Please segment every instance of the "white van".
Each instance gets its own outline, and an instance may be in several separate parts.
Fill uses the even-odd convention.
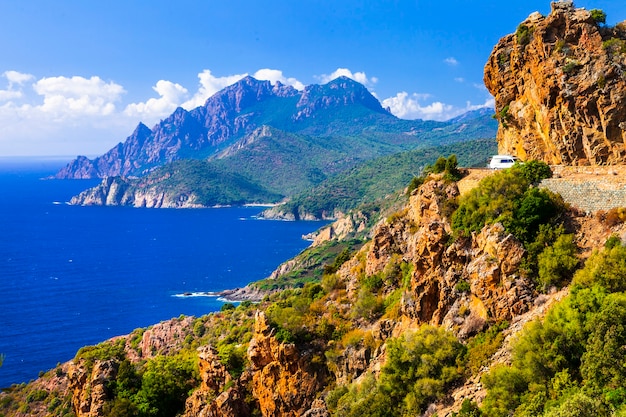
[[[512,167],[515,163],[520,160],[516,157],[508,155],[493,155],[489,163],[488,167],[492,169],[503,169]]]

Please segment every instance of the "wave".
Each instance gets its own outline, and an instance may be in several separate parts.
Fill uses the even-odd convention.
[[[188,292],[173,294],[172,297],[182,298],[201,297],[219,297],[221,294],[218,292],[213,292],[207,291],[209,292]]]

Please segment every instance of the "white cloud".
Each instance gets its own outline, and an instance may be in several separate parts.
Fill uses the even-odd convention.
[[[16,99],[20,98],[24,95],[21,91],[9,90],[0,90],[0,102],[13,100]]]
[[[6,90],[0,90],[0,102],[5,102],[13,100],[23,98],[23,93],[21,88],[22,84],[34,78],[32,75],[28,74],[21,73],[16,71],[6,71],[1,75],[8,80],[8,86]],[[16,86],[18,87],[16,90]]]
[[[254,73],[253,77],[259,80],[269,80],[274,86],[276,82],[280,82],[283,84],[292,86],[298,90],[303,90],[305,86],[303,83],[294,78],[290,77],[288,78],[283,75],[282,71],[273,69],[269,69],[260,69]]]
[[[140,118],[145,123],[152,124],[162,117],[171,114],[187,96],[188,90],[179,84],[164,80],[160,80],[152,88],[159,96],[159,98],[151,98],[144,102],[130,104],[125,108],[124,112],[127,116]]]
[[[33,85],[34,92],[44,97],[43,104],[37,108],[45,113],[53,114],[62,119],[78,117],[85,115],[109,115],[116,111],[115,102],[119,101],[125,91],[122,86],[113,82],[107,83],[95,75],[88,79],[80,76],[74,76],[70,78],[61,76],[57,77],[42,78]]]
[[[317,79],[323,84],[327,83],[341,76],[344,76],[352,79],[368,87],[372,87],[378,82],[378,78],[374,77],[368,78],[365,72],[353,72],[346,68],[337,68],[333,73],[329,74],[324,74],[314,77]]]
[[[391,113],[400,118],[412,120],[416,119],[435,120],[443,121],[457,116],[469,111],[487,107],[494,107],[494,98],[487,99],[485,103],[477,105],[473,105],[469,102],[462,108],[436,101],[423,105],[419,103],[431,97],[426,94],[418,94],[414,93],[410,95],[404,91],[398,93],[396,96],[388,98],[382,101],[382,105],[390,109]]]
[[[198,74],[198,76],[200,83],[198,90],[191,99],[181,104],[182,107],[188,110],[201,106],[206,102],[206,100],[217,92],[228,86],[233,84],[248,75],[248,73],[232,75],[221,77],[215,77],[210,70],[206,69],[204,71]]]
[[[454,81],[458,82],[459,83],[464,83],[465,81],[466,80],[462,77],[457,77],[453,79],[455,80]]]
[[[459,64],[459,63],[456,58],[452,57],[447,57],[449,58],[444,59],[444,62],[449,65],[451,66],[455,66]]]
[[[24,73],[17,72],[17,71],[10,70],[4,72],[3,75],[9,82],[9,90],[16,84],[21,85],[28,81],[32,80],[34,77],[33,75]]]

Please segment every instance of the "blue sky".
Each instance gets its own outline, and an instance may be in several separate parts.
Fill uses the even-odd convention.
[[[398,118],[443,120],[493,102],[482,82],[484,64],[494,45],[504,35],[514,32],[518,24],[534,11],[548,14],[551,2],[530,0],[525,2],[438,0],[413,1],[241,0],[218,1],[208,0],[110,0],[103,3],[89,0],[0,0],[0,156],[25,155],[98,155],[124,140],[141,120],[151,127],[179,106],[189,109],[202,104],[209,96],[247,74],[300,87],[326,82],[338,75],[347,75],[366,85]],[[575,1],[577,7],[604,9],[610,25],[626,19],[626,6],[623,1]]]

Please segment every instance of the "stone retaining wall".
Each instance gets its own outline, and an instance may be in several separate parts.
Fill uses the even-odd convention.
[[[544,187],[555,193],[561,194],[565,202],[587,213],[591,213],[601,210],[607,211],[607,210],[618,207],[626,207],[626,183],[620,183],[613,181],[607,181],[602,179],[586,180],[573,180],[562,178],[553,178],[544,180],[540,183],[540,187]]]

